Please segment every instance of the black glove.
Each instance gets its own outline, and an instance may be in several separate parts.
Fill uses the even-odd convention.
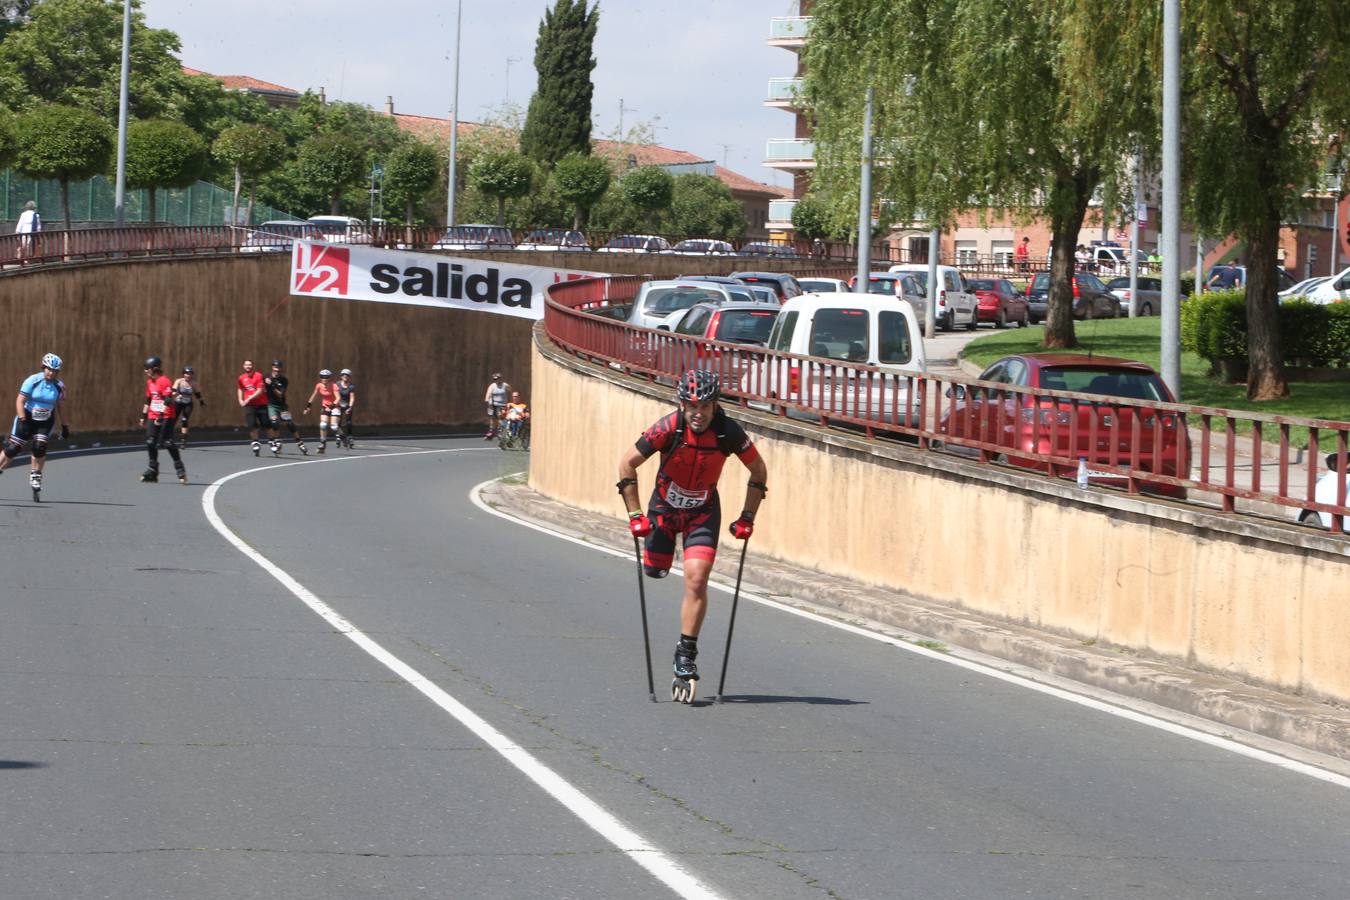
[[[201,404],[202,408],[206,406],[205,400],[199,396],[198,396],[197,400]]]

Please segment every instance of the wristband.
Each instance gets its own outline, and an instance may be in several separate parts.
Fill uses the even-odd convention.
[[[755,518],[755,514],[747,510],[743,510],[740,515],[740,519],[749,522],[753,522]]]
[[[766,483],[751,480],[747,482],[747,488],[754,488],[759,490],[763,496],[767,496],[767,487]]]
[[[640,518],[643,516],[643,512],[639,509],[640,510],[633,511],[628,514],[630,519],[631,520]]]

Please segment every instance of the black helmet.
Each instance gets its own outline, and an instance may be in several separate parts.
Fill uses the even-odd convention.
[[[184,366],[183,373],[188,374],[195,374],[195,369],[191,366]]]
[[[284,367],[284,362],[280,359],[273,359],[271,365],[279,368]]]
[[[716,374],[708,371],[696,370],[689,370],[680,377],[678,388],[678,396],[681,401],[703,402],[709,400],[716,400],[720,395],[719,380]]]
[[[160,357],[152,356],[145,359],[144,364],[144,368],[153,369],[157,369],[161,367],[162,361]]]

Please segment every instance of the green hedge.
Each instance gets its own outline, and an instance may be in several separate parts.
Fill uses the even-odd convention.
[[[1279,322],[1286,363],[1291,366],[1324,367],[1350,367],[1350,303],[1322,305],[1298,298],[1280,304]],[[1244,290],[1208,292],[1181,305],[1181,346],[1206,359],[1216,370],[1220,359],[1245,358],[1247,354],[1247,323]]]

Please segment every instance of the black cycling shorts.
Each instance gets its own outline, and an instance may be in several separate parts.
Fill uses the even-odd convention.
[[[244,407],[244,414],[246,427],[253,429],[264,429],[272,427],[267,405],[249,405]]]
[[[176,404],[176,416],[180,425],[186,426],[194,410],[195,403],[187,403],[185,404]]]
[[[644,565],[659,569],[669,569],[673,562],[677,536],[682,536],[684,558],[715,561],[720,531],[721,516],[719,495],[714,490],[708,502],[696,508],[688,510],[677,510],[667,504],[655,493],[650,500],[648,514],[654,525],[652,533],[646,538],[643,556]]]
[[[20,445],[24,445],[33,440],[46,442],[54,425],[54,417],[39,422],[27,415],[21,418],[14,417],[11,435],[12,440]]]

